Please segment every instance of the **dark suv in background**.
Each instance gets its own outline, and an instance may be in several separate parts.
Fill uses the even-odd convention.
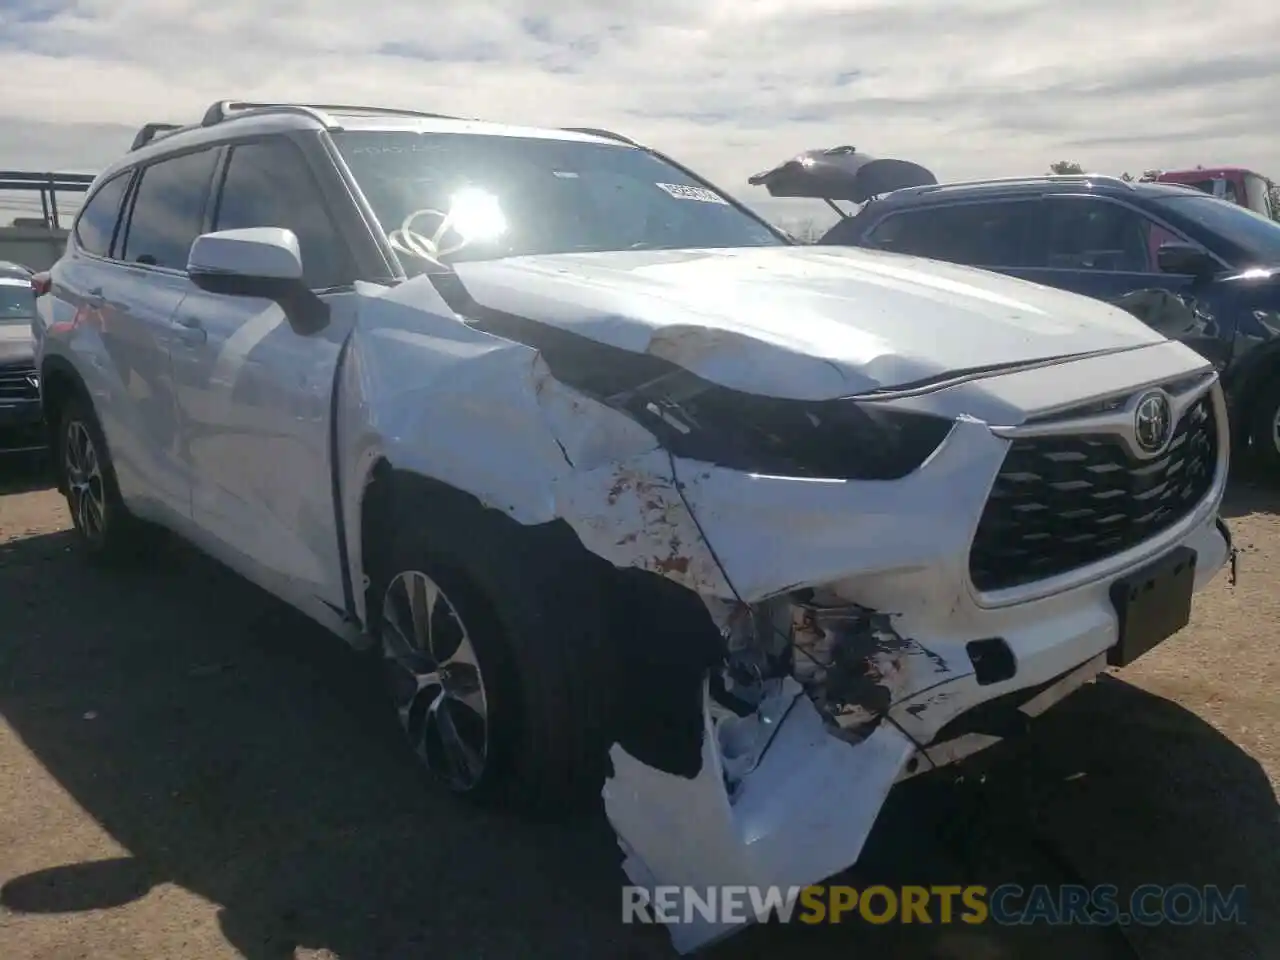
[[[1280,225],[1247,209],[1182,185],[1132,182],[1108,176],[1070,175],[938,184],[926,169],[903,161],[877,160],[846,147],[808,153],[750,181],[777,196],[822,197],[843,216],[817,243],[874,248],[978,267],[1116,303],[1172,338],[1184,341],[1216,364],[1223,375],[1238,449],[1247,446],[1269,467],[1280,470]],[[856,214],[843,213],[834,201],[864,204]]]

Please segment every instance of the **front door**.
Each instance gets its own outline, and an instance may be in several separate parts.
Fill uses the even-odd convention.
[[[1038,238],[1034,267],[1009,272],[1036,282],[1092,297],[1120,306],[1166,336],[1181,341],[1212,360],[1226,360],[1230,341],[1222,337],[1212,284],[1189,275],[1164,273],[1158,268],[1157,255],[1161,243],[1187,241],[1133,207],[1102,197],[1083,195],[1055,195],[1042,200],[1043,228],[1034,235]]]
[[[344,600],[331,467],[330,423],[334,381],[342,347],[354,324],[355,293],[336,289],[352,279],[348,259],[301,153],[286,139],[272,139],[234,145],[230,151],[213,224],[214,230],[269,226],[291,229],[298,237],[307,281],[331,306],[331,321],[325,330],[305,336],[294,331],[279,305],[267,299],[212,294],[194,289],[174,316],[174,372],[183,423],[184,453],[192,478],[192,513],[199,536],[209,538],[206,547],[238,566],[248,575],[295,601],[317,600],[343,610]]]

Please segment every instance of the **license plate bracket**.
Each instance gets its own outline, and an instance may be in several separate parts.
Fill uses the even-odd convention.
[[[1190,620],[1197,556],[1193,549],[1182,545],[1141,570],[1116,580],[1110,588],[1110,596],[1118,617],[1118,641],[1107,653],[1108,665],[1119,667],[1128,665],[1185,627]]]

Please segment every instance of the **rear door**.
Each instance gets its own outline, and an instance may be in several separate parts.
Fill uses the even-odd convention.
[[[125,408],[134,414],[136,444],[131,444],[127,462],[129,478],[120,482],[135,484],[140,496],[153,495],[165,510],[185,520],[190,517],[190,480],[179,450],[178,417],[170,356],[175,337],[170,321],[180,302],[194,289],[185,272],[191,243],[203,229],[219,148],[204,148],[156,160],[139,171],[126,204],[126,215],[116,242],[115,285],[119,298],[108,298],[104,317],[105,339],[126,398]]]
[[[67,254],[50,268],[51,292],[39,300],[40,323],[33,328],[39,341],[43,335],[42,326],[65,338],[95,406],[124,497],[136,508],[138,498],[147,491],[137,466],[145,459],[141,453],[145,433],[128,401],[123,379],[117,371],[109,328],[104,321],[109,311],[108,304],[119,305],[124,295],[124,274],[115,261],[121,218],[135,172],[127,169],[104,182],[89,196],[75,222]]]
[[[200,232],[216,153],[207,149],[163,158],[139,169],[125,171],[100,186],[88,200],[75,225],[72,251],[52,269],[53,291],[50,322],[73,328],[72,347],[104,431],[123,498],[140,515],[163,522],[189,517],[189,482],[176,455],[175,405],[169,359],[170,340],[169,317],[187,291],[186,258],[192,238]]]
[[[354,266],[306,157],[294,143],[281,136],[233,144],[227,155],[210,227],[215,230],[269,226],[290,229],[298,236],[306,283],[331,305],[331,323],[321,332],[301,336],[291,327],[279,305],[268,299],[214,294],[194,289],[175,315],[174,371],[182,420],[184,458],[192,481],[192,513],[202,546],[277,594],[306,607],[317,599],[331,608],[344,607],[330,452],[331,402],[339,355],[355,320]]]

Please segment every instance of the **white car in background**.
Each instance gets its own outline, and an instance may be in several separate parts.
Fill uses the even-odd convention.
[[[634,884],[802,884],[818,882],[855,862],[893,783],[991,744],[995,712],[1036,714],[1104,669],[1140,655],[1186,624],[1192,599],[1232,554],[1219,506],[1226,480],[1228,435],[1221,389],[1209,363],[1115,307],[989,273],[886,253],[796,246],[725,194],[663,156],[607,131],[528,129],[374,108],[218,103],[199,125],[143,130],[133,150],[97,178],[40,306],[38,359],[65,492],[85,551],[104,558],[136,551],[141,520],[169,528],[386,663],[391,694],[416,753],[452,791],[554,809],[600,788]],[[689,950],[736,928],[706,924],[673,928],[678,947]]]
[[[45,448],[46,434],[43,423],[38,377],[34,361],[33,323],[36,315],[31,271],[19,264],[0,261],[0,458],[0,466],[6,462],[8,455],[37,453]]]

